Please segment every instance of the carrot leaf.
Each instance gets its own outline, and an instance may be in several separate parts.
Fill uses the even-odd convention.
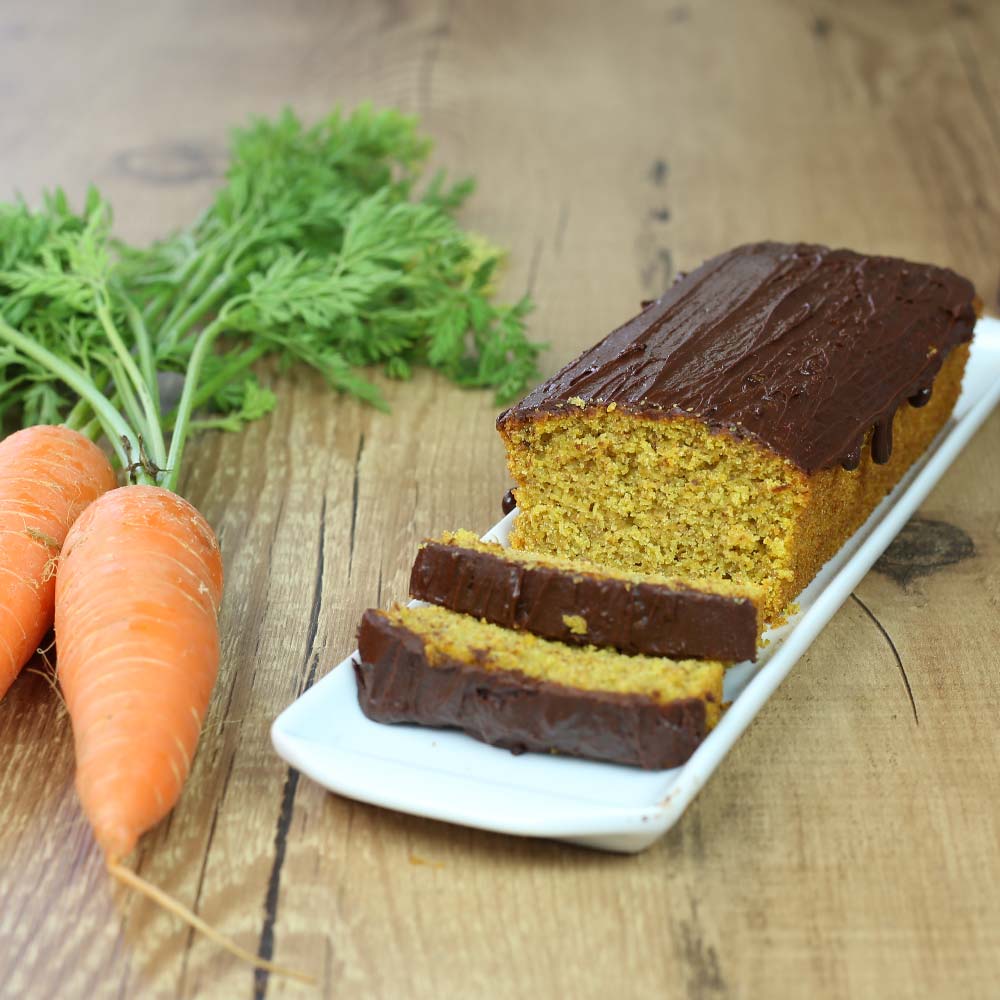
[[[364,104],[348,116],[337,110],[315,126],[307,127],[289,110],[273,120],[258,119],[234,133],[226,182],[206,212],[190,227],[146,249],[125,248],[119,270],[133,297],[141,303],[150,328],[160,328],[161,365],[182,371],[188,360],[181,348],[190,329],[204,326],[229,305],[230,328],[266,340],[265,354],[318,367],[332,386],[376,403],[379,398],[367,378],[344,370],[379,364],[394,378],[408,378],[417,364],[432,367],[463,385],[495,388],[499,403],[514,397],[536,378],[539,346],[525,337],[526,300],[513,306],[493,302],[493,279],[504,255],[486,241],[462,229],[455,216],[475,188],[471,178],[449,185],[442,170],[434,173],[418,195],[431,143],[418,133],[416,121],[393,110],[377,111]]]
[[[20,201],[0,205],[0,417],[7,425],[62,421],[93,435],[105,434],[132,476],[175,489],[188,433],[209,428],[235,430],[271,411],[276,398],[259,381],[253,365],[270,357],[282,367],[309,365],[333,388],[386,410],[385,399],[364,369],[379,365],[393,379],[409,379],[417,366],[428,366],[463,386],[493,388],[499,403],[516,395],[537,377],[539,346],[526,339],[524,319],[532,305],[526,297],[513,305],[494,302],[494,280],[504,255],[493,246],[462,228],[455,217],[474,189],[471,179],[449,183],[441,170],[424,178],[430,144],[410,117],[364,105],[348,115],[338,111],[307,127],[289,110],[273,120],[257,119],[234,133],[225,184],[193,225],[142,249],[112,238],[110,205],[92,188],[78,213],[60,189],[46,195],[37,210]]]

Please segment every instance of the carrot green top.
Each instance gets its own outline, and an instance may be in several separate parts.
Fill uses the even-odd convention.
[[[454,213],[473,189],[469,180],[447,187],[439,173],[416,195],[429,147],[413,119],[363,106],[347,117],[336,111],[315,127],[305,128],[289,111],[274,121],[257,120],[235,134],[226,182],[211,205],[193,225],[142,250],[111,239],[111,206],[92,188],[79,215],[57,189],[34,211],[21,201],[0,205],[0,417],[6,428],[63,421],[95,438],[105,434],[132,480],[176,488],[183,449],[191,430],[208,427],[235,429],[271,410],[275,398],[252,374],[253,363],[266,356],[317,368],[332,387],[385,407],[379,390],[357,369],[379,363],[391,377],[407,378],[415,364],[426,364],[465,386],[493,386],[499,398],[512,398],[534,379],[538,347],[525,340],[523,318],[531,304],[499,305],[492,301],[492,279],[502,253],[458,227]],[[160,396],[165,376],[184,379],[175,405]]]

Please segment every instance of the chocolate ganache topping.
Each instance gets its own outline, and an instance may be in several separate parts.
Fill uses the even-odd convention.
[[[916,407],[928,402],[934,378],[952,347],[971,339],[976,316],[974,287],[968,280],[945,268],[812,245],[767,242],[736,247],[679,279],[661,298],[577,358],[499,417],[498,426],[512,425],[576,405],[616,405],[624,411],[651,418],[691,414],[715,430],[758,441],[808,473],[838,465],[857,467],[866,433],[871,429],[872,460],[882,463],[890,459],[892,416],[905,401]]]

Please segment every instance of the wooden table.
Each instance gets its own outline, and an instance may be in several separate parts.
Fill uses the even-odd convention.
[[[191,780],[174,815],[141,842],[137,870],[247,946],[317,974],[326,997],[856,997],[995,996],[1000,980],[1000,756],[995,708],[1000,700],[1000,413],[976,436],[901,539],[817,640],[674,831],[646,854],[630,858],[440,825],[337,798],[294,773],[272,752],[267,727],[280,710],[349,651],[362,609],[403,597],[417,540],[448,527],[491,525],[507,482],[489,394],[460,391],[434,376],[389,386],[391,417],[329,394],[317,380],[298,374],[281,381],[279,410],[240,436],[209,435],[193,450],[185,489],[218,529],[225,554],[224,664]],[[941,262],[973,277],[988,309],[996,309],[1000,260],[1000,6],[981,0],[915,4],[806,2],[485,3],[70,3],[6,0],[0,12],[0,189],[33,198],[56,182],[78,195],[93,180],[113,198],[122,234],[144,240],[189,220],[218,184],[228,125],[292,104],[307,117],[367,99],[420,114],[442,162],[481,181],[465,222],[512,249],[505,294],[531,290],[538,303],[531,331],[552,345],[543,362],[550,372],[666,286],[674,273],[742,240],[802,238]],[[108,879],[73,794],[70,726],[43,678],[25,674],[0,707],[0,995],[17,997],[308,996],[308,988],[255,974]]]

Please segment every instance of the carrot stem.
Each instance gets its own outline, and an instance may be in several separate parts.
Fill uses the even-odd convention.
[[[170,299],[170,292],[160,292],[148,301],[142,311],[144,320],[153,321],[158,314],[166,306]],[[144,282],[137,281],[136,284],[143,284]]]
[[[220,262],[216,254],[206,253],[194,275],[185,282],[182,292],[177,296],[171,309],[162,323],[163,329],[167,331],[166,340],[172,347],[184,330],[195,322],[205,311],[201,306],[200,297],[207,284],[212,285],[211,274],[216,273],[216,280],[223,275],[218,272]],[[190,307],[191,302],[197,299],[195,305]]]
[[[36,360],[57,375],[86,402],[93,410],[123,467],[130,465],[129,448],[138,455],[138,438],[133,430],[98,389],[87,373],[71,362],[54,354],[31,338],[25,336],[0,317],[0,339],[6,342],[23,354]]]
[[[224,296],[234,281],[253,269],[248,265],[236,267],[226,264],[224,268],[192,304],[171,324],[169,318],[165,324],[162,338],[169,347],[173,347],[188,330],[204,318]]]
[[[92,409],[86,399],[80,397],[65,419],[64,424],[72,429],[78,429],[92,417]],[[99,392],[103,392],[109,381],[109,374],[102,370],[91,376],[91,380]]]
[[[119,360],[115,357],[108,357],[103,361],[111,374],[117,390],[116,397],[120,403],[126,417],[133,427],[144,427],[143,416],[140,405],[133,388],[123,370]]]
[[[122,290],[120,294],[125,306],[126,315],[137,346],[141,368],[147,384],[158,416],[160,411],[160,399],[158,378],[152,343],[141,313],[133,301]]]
[[[99,419],[94,417],[87,423],[76,429],[84,436],[91,440],[96,442],[103,433],[103,429]]]
[[[225,315],[218,317],[200,332],[188,363],[181,397],[178,403],[169,452],[165,463],[166,473],[161,485],[172,491],[176,491],[180,470],[180,461],[189,428],[189,423],[193,409],[197,386],[202,365],[216,337],[223,331],[225,324]],[[237,302],[238,298],[230,301]]]
[[[176,307],[177,296],[174,289],[183,288],[182,296],[189,296],[188,287],[192,280],[192,274],[200,272],[202,256],[195,252],[196,247],[192,236],[189,232],[183,240],[190,252],[185,264],[163,275],[148,275],[136,281],[137,285],[155,285],[166,280],[172,287],[168,290],[160,291],[145,303],[142,312],[143,318],[150,326],[160,318],[159,327],[165,326],[161,315],[173,299]],[[196,223],[193,229],[197,230],[200,223]],[[169,315],[174,312],[172,307]]]
[[[270,349],[270,345],[263,342],[256,342],[245,350],[227,360],[226,364],[215,373],[214,377],[202,383],[195,393],[191,409],[196,410],[211,401],[215,394],[231,382],[233,378],[248,369]],[[167,428],[175,427],[177,409],[165,416]],[[210,423],[199,422],[198,427],[214,426]]]
[[[144,416],[141,425],[144,439],[154,463],[161,467],[165,464],[166,449],[161,427],[159,409],[154,401],[150,388],[118,330],[111,315],[106,296],[102,294],[96,294],[96,313],[118,359],[123,373],[137,396]],[[116,377],[124,399],[128,393],[125,382]]]
[[[84,401],[80,400],[67,415],[63,423],[68,428],[79,431],[85,423],[90,412],[89,408]]]
[[[314,977],[263,958],[241,946],[214,928],[191,910],[157,887],[118,862],[107,861],[107,870],[114,877],[130,888],[145,896],[165,910],[173,914],[216,944],[236,957],[256,968],[297,980],[308,985],[317,983]]]

